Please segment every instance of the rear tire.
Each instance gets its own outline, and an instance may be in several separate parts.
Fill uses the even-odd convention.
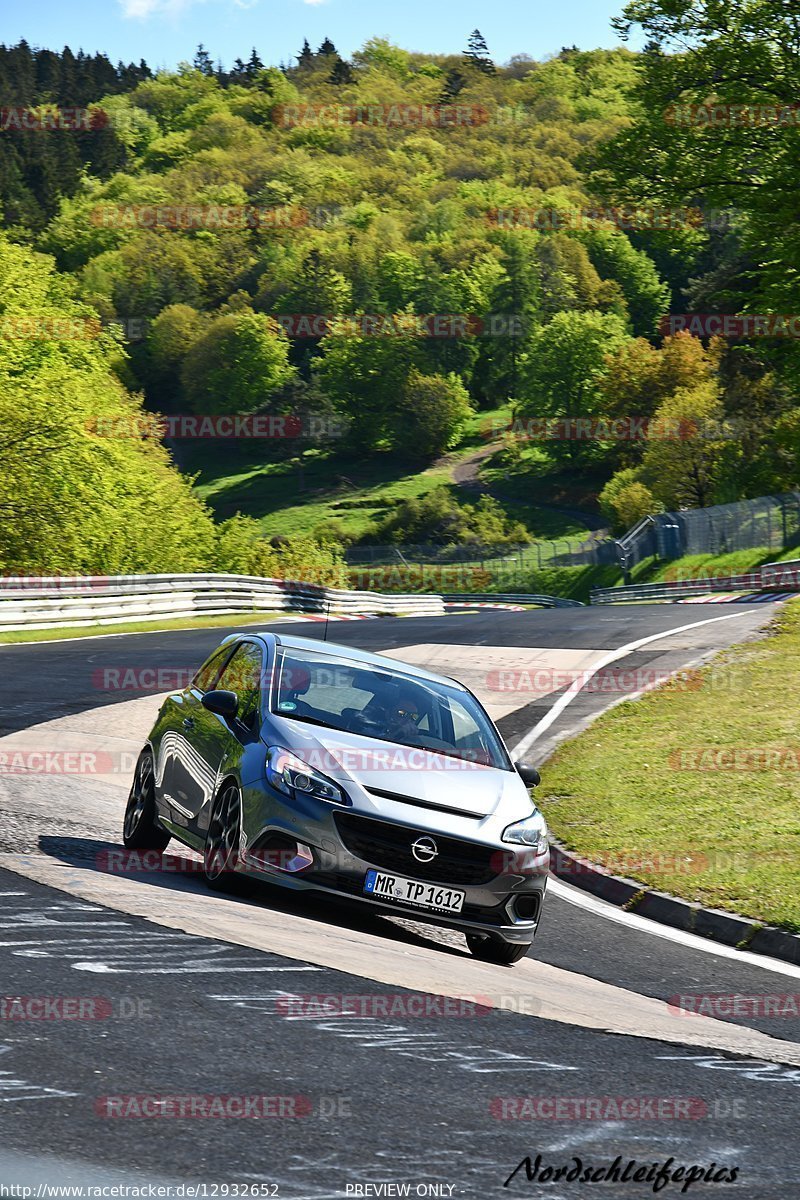
[[[481,961],[509,966],[515,964],[526,956],[533,943],[513,943],[497,938],[477,934],[467,933],[466,938],[468,947],[473,957]]]
[[[134,776],[126,807],[123,828],[123,844],[128,849],[164,851],[172,836],[157,823],[157,816],[155,794],[155,778],[152,752],[147,747],[140,755],[135,769]]]
[[[239,840],[241,820],[241,808],[238,788],[235,783],[230,782],[223,787],[214,801],[206,838],[203,860],[203,873],[206,884],[213,890],[227,892],[237,889],[241,877],[234,872],[239,860]]]

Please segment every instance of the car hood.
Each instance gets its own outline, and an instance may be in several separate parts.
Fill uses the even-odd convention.
[[[277,718],[273,730],[280,735],[280,743],[312,767],[344,784],[355,781],[373,795],[390,794],[389,798],[416,800],[433,808],[447,809],[475,817],[487,817],[507,802],[510,809],[523,815],[532,807],[526,788],[516,772],[471,763],[429,750],[409,747],[378,739]],[[273,733],[265,731],[268,741]]]

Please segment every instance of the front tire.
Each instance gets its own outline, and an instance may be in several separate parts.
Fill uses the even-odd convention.
[[[239,883],[235,870],[239,860],[239,843],[241,823],[241,808],[238,788],[235,783],[230,782],[223,787],[214,802],[206,838],[203,859],[203,871],[206,884],[215,891],[230,891]]]
[[[155,792],[155,778],[152,752],[147,747],[140,755],[135,769],[134,776],[126,807],[123,828],[123,844],[127,849],[164,851],[172,836],[157,823]]]
[[[468,933],[466,937],[468,947],[473,957],[481,961],[509,966],[515,964],[526,956],[531,948],[532,943],[513,943],[497,938],[478,934]]]

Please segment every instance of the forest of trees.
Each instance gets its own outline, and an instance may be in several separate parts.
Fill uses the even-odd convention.
[[[643,25],[645,52],[567,50],[541,64],[522,56],[498,66],[477,30],[460,56],[417,55],[375,38],[346,60],[327,38],[315,52],[306,41],[293,65],[266,67],[255,50],[227,71],[201,46],[192,62],[166,74],[78,53],[0,47],[0,210],[0,443],[2,450],[0,557],[2,570],[275,569],[276,552],[248,517],[215,524],[153,430],[128,440],[97,437],[96,417],[142,413],[302,413],[345,433],[329,451],[353,457],[397,455],[423,467],[455,443],[471,414],[509,406],[513,419],[638,417],[699,432],[683,439],[553,441],[537,444],[509,433],[496,461],[522,480],[546,458],[561,472],[592,470],[604,513],[620,529],[659,507],[703,505],[797,487],[800,430],[798,342],[790,337],[727,339],[662,334],[667,313],[794,313],[799,248],[794,182],[799,143],[796,123],[710,127],[666,118],[671,105],[791,105],[798,86],[800,36],[780,0],[733,0],[724,7],[634,0],[619,26]],[[88,127],[75,131],[14,125],[14,111],[50,112],[68,106],[94,113]],[[338,572],[336,547],[309,532],[297,554],[320,553],[321,572]],[[435,314],[469,318],[459,336],[428,336]],[[96,331],[82,339],[55,333],[57,315]],[[363,316],[384,317],[394,333],[378,337],[363,326]],[[36,336],[14,334],[15,322],[34,321]],[[321,326],[297,321],[301,314],[326,318]],[[780,36],[764,40],[765,20]]]

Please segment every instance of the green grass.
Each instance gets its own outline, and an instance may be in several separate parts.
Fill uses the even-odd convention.
[[[496,492],[523,503],[532,495],[547,498],[547,503],[598,515],[598,525],[606,523],[598,514],[597,496],[607,481],[609,474],[608,463],[588,462],[575,466],[552,459],[541,445],[522,446],[515,464],[506,463],[502,450],[487,460],[480,475]]]
[[[430,468],[421,472],[391,456],[381,456],[357,462],[352,459],[322,454],[316,455],[304,455],[301,468],[285,462],[252,465],[238,471],[209,478],[209,472],[203,472],[196,486],[197,493],[209,503],[219,519],[238,511],[257,518],[266,536],[309,534],[319,523],[336,520],[353,539],[362,536],[372,521],[384,516],[400,502],[426,493],[450,481],[450,470],[445,467]],[[220,463],[221,469],[230,470],[229,466]]]
[[[800,766],[795,697],[800,689],[800,600],[794,600],[776,617],[767,638],[731,648],[706,667],[689,675],[688,684],[671,684],[614,708],[556,752],[542,771],[541,804],[553,833],[566,845],[588,859],[664,892],[800,932],[800,772],[789,758],[766,770],[751,758],[735,769],[719,767],[707,751],[794,748]]]
[[[189,617],[125,623],[101,624],[63,628],[0,632],[0,644],[11,644],[92,637],[110,634],[124,634],[189,629],[237,627],[243,625],[252,625],[267,621],[285,619],[288,614],[281,612],[265,611],[230,615]]]
[[[266,536],[308,534],[320,523],[336,520],[347,535],[357,540],[366,534],[371,523],[383,517],[405,500],[425,495],[437,487],[451,484],[453,466],[470,458],[486,444],[484,433],[492,422],[509,419],[510,407],[473,414],[458,445],[438,463],[425,469],[397,455],[377,454],[360,460],[331,450],[307,450],[292,460],[270,458],[271,446],[251,441],[182,444],[177,455],[182,470],[199,475],[194,488],[221,520],[238,511],[258,519]],[[508,515],[524,523],[534,538],[561,538],[586,533],[575,517],[548,509],[550,491],[546,483],[538,485],[536,493],[543,503],[537,504],[527,484],[516,484],[500,500]],[[468,489],[452,487],[453,493],[466,503],[477,499]]]
[[[663,581],[686,580],[697,578],[703,579],[711,576],[738,575],[755,571],[766,563],[800,557],[800,550],[796,547],[785,550],[771,550],[765,547],[731,552],[721,555],[700,554],[687,556],[666,564],[662,564],[648,577],[648,581]]]

